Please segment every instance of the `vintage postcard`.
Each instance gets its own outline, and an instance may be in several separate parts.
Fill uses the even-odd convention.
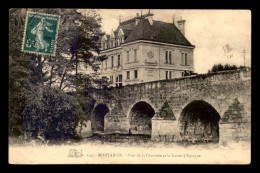
[[[251,10],[205,10],[151,9],[41,9],[20,8],[22,9],[10,9],[9,14],[9,129],[9,164],[16,164],[244,164],[251,164]]]

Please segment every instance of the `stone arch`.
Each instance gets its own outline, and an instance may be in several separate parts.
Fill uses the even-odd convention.
[[[129,117],[131,110],[133,107],[135,105],[139,102],[146,102],[148,104],[154,109],[155,113],[159,112],[158,111],[158,106],[156,107],[149,99],[145,98],[144,98],[140,100],[138,99],[133,102],[132,103],[129,107],[127,107],[126,111],[127,109],[127,117]]]
[[[92,111],[91,109],[91,114],[92,116],[93,112],[98,105],[105,105],[109,110],[113,109],[111,108],[111,104],[109,104],[105,101],[96,101],[94,105]]]
[[[191,97],[181,104],[179,108],[175,110],[177,112],[174,112],[177,120],[180,116],[184,108],[189,104],[194,101],[196,101],[200,100],[205,102],[209,104],[217,111],[221,118],[223,117],[225,111],[228,107],[228,103],[230,99],[221,98],[221,99],[216,98],[212,98],[208,96],[206,97],[203,95],[198,95]]]
[[[91,114],[91,126],[93,133],[101,131],[101,132],[104,131],[105,119],[105,117],[108,113],[110,109],[109,108],[106,104],[100,103],[98,105],[97,103],[93,110]]]
[[[218,142],[219,140],[219,122],[221,118],[219,113],[217,111],[211,104],[203,100],[194,100],[185,106],[185,107],[182,111],[179,118],[180,130],[181,139],[185,141],[200,142],[207,142],[211,141],[212,142]]]
[[[138,134],[151,135],[152,127],[152,118],[155,114],[155,111],[153,107],[148,103],[143,101],[139,101],[132,106],[128,115],[129,123],[130,127],[129,128],[129,133],[134,134]]]

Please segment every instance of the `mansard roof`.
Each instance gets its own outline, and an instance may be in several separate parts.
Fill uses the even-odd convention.
[[[116,30],[117,33],[121,28],[124,30],[130,30],[130,31],[134,29],[136,27],[135,20],[131,20],[131,21],[124,22],[120,23],[120,24]]]
[[[122,29],[124,33],[124,34],[127,38],[131,32],[132,32],[132,30]]]
[[[148,20],[149,19],[141,19],[141,20],[129,35],[127,39],[126,38],[125,43],[137,40],[145,40],[162,42],[167,43],[182,45],[189,46],[193,46],[185,37],[173,23],[169,23],[158,21],[154,21],[153,19],[153,24],[151,25]]]
[[[161,42],[186,46],[190,46],[194,47],[173,23],[168,23],[160,21],[155,21],[154,19],[152,24],[150,24],[149,20],[143,17],[137,17],[120,23],[119,27],[113,32],[115,33],[115,37],[117,37],[120,29],[122,29],[124,33],[125,39],[124,43],[126,43],[138,40],[144,40]],[[140,20],[136,26],[136,18],[140,19]],[[107,38],[109,39],[109,35]]]

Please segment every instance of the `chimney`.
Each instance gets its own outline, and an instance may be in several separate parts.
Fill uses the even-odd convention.
[[[140,19],[139,13],[136,13],[136,17],[135,20],[136,18],[135,22],[136,20],[136,25],[139,23]]]
[[[178,24],[178,28],[183,35],[185,35],[185,24],[186,20],[182,20],[182,17],[179,21],[177,21]]]
[[[152,13],[148,13],[146,19],[148,19],[149,22],[152,26],[153,24],[153,14]]]

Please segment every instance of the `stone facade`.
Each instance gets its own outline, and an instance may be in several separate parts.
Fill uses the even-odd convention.
[[[110,86],[115,86],[136,84],[160,80],[178,78],[184,76],[185,73],[191,73],[194,71],[193,66],[193,51],[195,47],[188,42],[184,35],[184,22],[181,26],[181,31],[172,23],[168,23],[157,21],[152,22],[152,14],[148,14],[142,18],[138,16],[131,20],[121,23],[116,31],[112,31],[110,35],[104,35],[101,41],[102,49],[99,55],[107,57],[107,59],[102,62],[100,66],[100,72],[102,77],[107,77],[110,82]],[[168,34],[161,34],[166,33]]]
[[[220,121],[218,122],[219,134],[219,139],[221,142],[231,140],[250,140],[251,116],[251,69],[243,69],[238,70],[191,76],[169,80],[164,80],[124,86],[121,88],[111,88],[104,90],[94,90],[90,93],[96,101],[94,108],[100,104],[105,104],[109,110],[104,119],[105,122],[104,133],[129,133],[129,129],[131,129],[130,121],[134,106],[140,102],[144,102],[152,108],[155,113],[151,120],[151,139],[155,141],[176,141],[183,140],[181,133],[183,128],[182,127],[181,117],[185,108],[191,103],[195,101],[198,101],[206,103],[220,115]],[[146,109],[144,106],[142,109]]]

